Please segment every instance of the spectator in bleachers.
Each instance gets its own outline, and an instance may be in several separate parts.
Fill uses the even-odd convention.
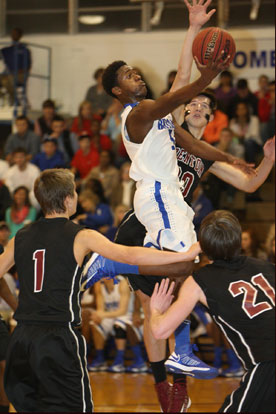
[[[75,153],[73,158],[71,162],[71,168],[72,172],[76,175],[77,182],[82,182],[83,179],[85,179],[91,170],[93,168],[99,165],[99,153],[97,149],[92,146],[91,140],[91,136],[88,131],[83,131],[78,138],[79,144],[79,150]]]
[[[226,127],[221,130],[218,143],[217,148],[225,152],[227,152],[239,158],[243,158],[244,156],[244,147],[242,142],[240,142],[239,138],[234,136],[234,134],[232,130],[228,127]]]
[[[265,245],[268,261],[269,261],[275,264],[275,223],[273,223],[270,228],[266,238]]]
[[[1,221],[0,224],[0,244],[4,249],[7,245],[10,237],[10,230],[8,225],[5,221]]]
[[[16,133],[11,133],[8,137],[4,147],[4,151],[7,162],[11,163],[12,154],[14,150],[20,147],[25,149],[28,154],[28,160],[34,157],[40,150],[40,146],[41,144],[40,139],[34,132],[30,130],[28,118],[22,115],[17,117],[15,123],[17,131]]]
[[[237,83],[237,93],[236,95],[229,103],[230,112],[228,114],[229,118],[233,118],[235,115],[235,109],[238,103],[244,103],[248,105],[250,115],[258,116],[258,99],[249,89],[248,85],[248,81],[245,79],[239,79]]]
[[[215,96],[217,100],[217,104],[219,109],[229,116],[230,110],[229,106],[232,99],[236,96],[237,92],[236,88],[233,85],[233,74],[229,71],[224,71],[220,73],[219,78],[219,84],[218,86],[215,90]]]
[[[252,228],[248,227],[247,227],[243,229],[242,234],[242,242],[241,240],[242,254],[243,254],[247,256],[265,260],[267,259],[267,255],[265,251],[264,250],[260,248],[260,244],[256,233]]]
[[[70,167],[70,163],[74,155],[79,148],[79,144],[75,134],[70,132],[66,127],[64,118],[60,116],[54,116],[52,123],[52,133],[49,137],[57,139],[58,145],[58,149],[63,153],[65,165],[66,167]]]
[[[48,99],[43,102],[42,107],[42,114],[35,122],[34,127],[34,131],[38,136],[42,137],[45,135],[50,135],[52,132],[52,123],[53,119],[56,114],[55,106],[54,102],[50,99]]]
[[[91,146],[99,152],[103,150],[111,150],[112,148],[112,142],[108,135],[101,133],[101,125],[102,121],[98,119],[93,119],[91,123],[92,138],[91,142]]]
[[[101,202],[99,198],[96,194],[89,190],[83,190],[79,196],[79,202],[81,206],[84,211],[84,213],[77,216],[75,220],[76,222],[85,226],[91,229],[96,230],[104,234],[107,230],[113,223],[113,218],[111,210],[108,204]]]
[[[268,116],[267,120],[262,127],[262,136],[263,142],[266,142],[269,137],[275,134],[275,80],[274,80],[270,82],[269,83],[269,91],[270,97],[267,103],[263,102],[263,108],[265,109]]]
[[[101,182],[99,179],[88,177],[87,180],[84,180],[82,187],[83,190],[89,190],[96,194],[98,197],[100,202],[103,203],[108,204],[108,202],[105,196],[103,187]]]
[[[128,161],[121,165],[120,170],[120,180],[117,185],[113,190],[110,202],[113,209],[119,204],[123,204],[129,208],[133,208],[133,202],[134,194],[136,189],[136,185],[134,180],[130,178],[129,173],[131,163]]]
[[[126,370],[124,364],[124,358],[127,336],[127,327],[132,325],[133,305],[134,297],[133,293],[129,290],[127,282],[125,278],[118,276],[117,279],[119,283],[115,285],[112,280],[103,279],[95,284],[96,307],[96,311],[92,312],[90,324],[92,332],[94,343],[96,350],[96,356],[92,363],[88,365],[88,370],[94,372],[107,370],[111,372],[123,372]],[[142,338],[140,330],[135,328],[136,338],[136,346],[131,346],[134,353],[137,370],[136,372],[143,372],[147,371],[147,367],[141,353],[139,342]],[[110,367],[107,367],[104,354],[104,346],[109,335],[115,335],[116,353],[114,361]]]
[[[126,213],[129,209],[126,205],[122,204],[120,204],[116,206],[114,210],[114,220],[113,225],[109,226],[106,231],[105,234],[105,235],[109,240],[114,241],[116,233],[119,227],[119,226],[123,219]]]
[[[8,169],[6,173],[3,178],[5,184],[8,188],[11,194],[16,188],[20,186],[26,186],[30,192],[33,188],[34,181],[40,173],[40,171],[38,167],[32,164],[28,161],[29,157],[28,154],[24,148],[18,148],[12,153],[12,158],[14,165]]]
[[[112,102],[112,98],[108,95],[106,93],[102,85],[102,77],[104,70],[104,68],[99,68],[95,71],[93,76],[96,82],[96,84],[91,86],[87,91],[86,95],[85,100],[90,102],[92,106],[92,111],[94,114],[98,114],[104,117],[107,112],[108,109]]]
[[[247,162],[252,163],[256,163],[256,155],[261,152],[262,141],[260,137],[260,130],[259,121],[257,116],[251,114],[249,107],[245,102],[238,102],[235,109],[233,119],[230,120],[229,127],[233,132],[234,136],[238,138],[240,143],[244,146],[244,157]]]
[[[120,138],[121,140],[121,114],[123,110],[123,106],[121,104],[118,100],[119,99],[114,98],[111,105],[109,107],[105,117],[102,122],[102,125],[101,125],[103,133],[107,134],[111,139],[114,145]]]
[[[97,119],[101,120],[102,119],[100,115],[94,114],[93,114],[92,110],[92,106],[90,102],[90,101],[85,100],[87,101],[84,101],[79,105],[78,116],[73,119],[73,122],[71,128],[71,132],[75,133],[78,137],[80,135],[82,131],[86,131],[90,134],[92,135],[91,122],[92,124],[93,119]]]
[[[31,53],[29,49],[20,40],[23,35],[23,30],[20,28],[14,28],[11,33],[12,45],[1,49],[1,54],[5,64],[5,68],[4,72],[0,76],[0,85],[6,88],[9,95],[10,105],[13,105],[15,100],[15,86],[20,86],[24,85],[27,81],[32,62],[31,61]]]
[[[46,135],[43,139],[42,144],[42,151],[37,154],[32,160],[31,162],[35,165],[42,171],[46,169],[57,168],[64,168],[65,166],[64,158],[63,153],[56,147],[58,146],[57,139],[50,137]]]
[[[26,225],[36,220],[36,212],[35,208],[31,206],[29,199],[29,191],[27,187],[23,186],[18,186],[13,193],[12,205],[6,211],[5,220],[8,225],[10,229],[10,239],[14,237],[18,231]]]
[[[7,161],[0,159],[0,180],[1,180],[8,169],[9,167],[9,163]]]
[[[9,190],[2,180],[0,180],[0,220],[4,220],[5,216],[5,212],[7,208],[11,205],[11,198]]]
[[[91,178],[99,179],[103,187],[105,196],[109,203],[114,189],[119,183],[119,173],[118,169],[114,166],[113,159],[114,157],[112,151],[103,150],[100,154],[100,161],[99,166],[92,169],[87,177],[87,181]]]
[[[207,126],[205,128],[203,136],[204,140],[210,144],[214,145],[218,144],[220,138],[220,134],[222,129],[227,127],[229,122],[228,117],[226,114],[219,109],[216,109],[213,114],[214,117],[212,121],[208,122]],[[210,88],[205,89],[210,93],[214,94],[213,90]]]
[[[260,132],[263,143],[264,142],[266,141],[265,136],[266,125],[269,119],[271,110],[270,105],[269,79],[267,75],[260,75],[258,80],[259,88],[255,93],[258,99],[258,115],[260,123]]]
[[[176,70],[173,70],[169,72],[167,76],[167,84],[166,89],[162,91],[161,95],[165,94],[165,93],[169,92],[175,79],[177,72]]]

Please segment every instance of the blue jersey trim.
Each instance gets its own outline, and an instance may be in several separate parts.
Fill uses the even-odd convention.
[[[124,108],[127,108],[129,106],[133,107],[137,106],[139,102],[134,102],[136,103],[129,103],[124,105]]]
[[[160,213],[161,212],[164,225],[165,228],[171,228],[168,215],[163,201],[161,195],[160,191],[161,189],[161,184],[159,181],[155,181],[155,191],[154,196],[159,208]]]

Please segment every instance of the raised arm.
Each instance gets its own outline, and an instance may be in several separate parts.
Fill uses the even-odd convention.
[[[5,301],[13,310],[14,311],[16,310],[18,302],[17,303],[17,298],[14,296],[10,290],[10,289],[4,278],[1,278],[0,281],[0,295]]]
[[[198,301],[202,301],[206,305],[207,305],[205,296],[200,287],[194,280],[191,275],[184,283],[181,287],[178,298],[170,307],[173,297],[172,295],[174,286],[173,282],[169,287],[169,279],[163,279],[160,285],[156,284],[153,294],[151,297],[150,304],[151,313],[150,324],[154,337],[158,339],[164,339],[168,338],[191,312]]]
[[[188,132],[182,128],[177,124],[175,124],[175,137],[177,145],[183,148],[190,153],[194,155],[208,160],[215,161],[222,161],[228,163],[233,164],[243,169],[249,173],[254,173],[250,165],[246,164],[244,160],[235,157],[228,153],[224,152],[205,142],[195,138]]]
[[[176,263],[176,262],[193,260],[200,253],[200,248],[198,243],[194,244],[187,252],[168,252],[140,247],[130,247],[113,243],[111,242],[105,237],[96,231],[90,230],[83,230],[78,233],[75,239],[74,246],[74,254],[77,262],[81,267],[84,257],[91,251],[98,253],[107,258],[118,262],[127,263],[133,265],[156,265]]]
[[[253,192],[257,190],[264,182],[268,176],[272,169],[275,162],[275,137],[267,141],[263,147],[264,153],[264,158],[256,169],[256,174],[252,175],[223,162],[216,162],[211,166],[210,171],[219,178],[224,181],[238,189],[244,191],[249,192]]]

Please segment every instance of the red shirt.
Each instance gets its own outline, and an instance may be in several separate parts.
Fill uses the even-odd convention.
[[[91,147],[91,148],[90,152],[86,155],[84,155],[82,150],[80,149],[76,152],[71,162],[71,166],[76,168],[78,170],[81,179],[85,178],[87,176],[91,169],[99,165],[99,153],[96,149]]]
[[[100,134],[100,146],[99,150],[108,150],[112,149],[112,142],[108,135]],[[93,137],[92,140],[91,147],[97,150],[93,141]]]

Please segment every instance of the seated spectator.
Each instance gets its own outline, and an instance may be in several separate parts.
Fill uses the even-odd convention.
[[[103,150],[100,154],[100,161],[99,166],[92,169],[87,177],[87,181],[91,178],[95,178],[101,181],[104,191],[105,196],[109,203],[114,189],[119,183],[119,173],[118,169],[114,166],[113,161],[113,154],[111,151]]]
[[[96,307],[96,311],[92,312],[90,324],[96,352],[96,356],[92,363],[88,365],[88,370],[94,372],[107,370],[111,372],[124,372],[126,369],[124,365],[124,358],[127,336],[127,327],[131,329],[133,325],[132,320],[134,294],[129,289],[126,279],[121,276],[117,276],[119,283],[115,285],[112,280],[103,279],[95,284]],[[140,328],[132,329],[133,334],[136,335],[136,341],[132,343],[132,350],[134,354],[135,360],[133,365],[136,370],[130,372],[147,372],[147,366],[142,355],[139,343],[142,339]],[[116,355],[113,364],[108,368],[104,356],[104,346],[109,335],[115,335]]]
[[[0,245],[4,248],[6,247],[9,241],[10,237],[10,230],[8,225],[5,221],[1,221],[0,224]]]
[[[29,191],[27,187],[23,186],[19,186],[14,190],[12,200],[12,205],[6,211],[5,220],[8,225],[10,229],[10,239],[14,237],[18,231],[26,225],[36,220],[36,212],[35,208],[30,205],[29,196]]]
[[[75,222],[83,225],[91,229],[96,230],[103,233],[111,226],[113,222],[113,218],[111,210],[108,204],[100,202],[99,198],[96,194],[91,191],[87,190],[83,190],[79,196],[79,202],[84,212],[76,217]]]
[[[79,144],[79,150],[75,154],[71,162],[71,169],[74,174],[82,180],[87,177],[91,169],[99,165],[99,153],[97,149],[92,145],[91,140],[91,135],[87,131],[83,131],[78,138]]]
[[[111,150],[112,148],[112,143],[110,138],[106,135],[101,133],[101,123],[102,121],[97,119],[93,119],[91,123],[92,138],[91,143],[92,147],[94,147],[99,153],[103,150]]]
[[[234,117],[229,124],[229,128],[234,132],[234,136],[238,138],[240,143],[244,146],[244,156],[245,160],[249,163],[256,163],[256,155],[262,151],[262,142],[260,136],[260,130],[258,117],[250,114],[249,106],[244,102],[239,102],[235,108]]]
[[[20,28],[14,28],[11,33],[12,45],[1,49],[1,54],[5,64],[5,68],[4,72],[0,76],[0,86],[5,87],[9,95],[10,105],[14,104],[16,95],[15,94],[15,87],[24,85],[25,87],[28,78],[29,72],[31,68],[31,53],[24,43],[19,42],[23,35],[23,30]]]
[[[267,259],[267,255],[264,250],[260,249],[260,244],[257,236],[255,232],[252,228],[248,227],[243,229],[242,234],[242,242],[241,240],[242,254],[243,254],[247,256],[265,260]]]
[[[45,135],[50,135],[52,132],[52,123],[54,116],[56,116],[55,108],[55,104],[54,103],[51,99],[48,99],[43,102],[42,107],[42,115],[35,121],[34,128],[34,132],[39,136],[42,138]]]
[[[31,162],[35,165],[42,171],[46,169],[57,168],[64,168],[65,166],[64,157],[61,151],[57,149],[58,144],[57,139],[49,137],[50,136],[45,136],[42,142],[42,151],[37,154]]]
[[[121,165],[120,170],[120,180],[116,187],[113,190],[110,203],[112,208],[115,209],[116,205],[123,204],[129,208],[129,209],[133,207],[133,202],[134,194],[136,189],[136,185],[135,181],[130,178],[129,173],[131,163],[128,161]]]
[[[114,221],[113,225],[107,227],[106,231],[104,233],[107,238],[112,241],[114,241],[116,233],[119,227],[119,226],[123,219],[126,213],[129,209],[128,207],[122,204],[120,204],[116,206],[114,210]]]
[[[98,114],[104,117],[107,112],[108,109],[112,102],[112,97],[111,97],[105,92],[103,87],[102,84],[102,77],[104,70],[104,68],[98,68],[94,73],[93,77],[95,78],[96,84],[91,86],[87,91],[86,95],[85,100],[90,102],[92,106],[92,111],[94,114]]]
[[[105,196],[103,187],[101,182],[99,179],[88,177],[83,183],[82,189],[89,190],[96,194],[98,197],[100,202],[103,203],[108,204],[108,202]]]
[[[215,96],[217,100],[217,105],[219,110],[220,110],[229,116],[230,110],[230,103],[235,96],[236,96],[237,92],[236,88],[233,85],[233,74],[229,71],[224,71],[220,73],[219,78],[219,84],[217,88],[215,90]]]
[[[9,163],[7,161],[0,159],[0,180],[1,180],[8,169],[9,167]]]
[[[54,116],[52,123],[52,133],[49,137],[57,139],[58,146],[58,150],[59,150],[63,153],[65,165],[66,167],[70,167],[70,163],[74,155],[79,148],[79,144],[75,134],[71,133],[66,128],[65,121],[63,117],[59,116]]]
[[[102,122],[101,126],[102,130],[103,133],[108,135],[111,139],[113,143],[113,151],[116,152],[116,146],[119,141],[120,143],[121,137],[121,114],[123,110],[123,108],[121,104],[118,100],[119,99],[114,98],[111,105],[109,107],[105,117]]]
[[[79,107],[78,116],[74,118],[71,128],[71,132],[75,133],[78,137],[84,130],[87,131],[90,135],[94,134],[92,133],[91,124],[93,120],[93,119],[97,119],[101,122],[101,116],[92,113],[92,106],[90,102],[88,101],[83,101],[80,105]]]
[[[210,213],[214,209],[212,204],[205,194],[201,183],[199,183],[199,184],[196,188],[193,193],[193,197],[192,201],[191,206],[195,214],[193,219],[193,223],[195,228],[196,233],[198,233],[200,226],[201,222],[206,215]]]
[[[173,70],[169,72],[167,76],[167,85],[166,89],[162,91],[161,95],[165,94],[165,93],[169,92],[175,79],[177,72],[176,70]]]
[[[234,135],[233,131],[228,127],[227,128],[223,128],[220,133],[219,140],[217,147],[219,149],[225,152],[227,152],[239,158],[243,158],[244,156],[244,148],[243,141]]]
[[[270,103],[269,83],[269,79],[267,75],[260,75],[258,79],[259,89],[259,90],[255,92],[255,94],[258,99],[258,115],[260,123],[260,131],[261,137],[263,142],[265,142],[264,133],[266,126],[267,121],[269,120],[270,114]]]
[[[204,131],[204,133],[203,137],[206,142],[213,145],[218,143],[219,142],[221,130],[227,127],[228,125],[228,119],[227,115],[218,109],[216,109],[213,115],[214,116],[213,120],[208,123]]]
[[[34,181],[40,173],[38,167],[28,162],[29,156],[24,148],[18,148],[12,153],[12,158],[14,165],[8,169],[6,173],[3,178],[5,184],[8,188],[11,194],[16,188],[20,186],[26,186],[30,192],[33,188]]]
[[[237,83],[237,93],[235,97],[229,102],[229,106],[230,110],[228,114],[229,118],[233,118],[235,114],[235,109],[238,103],[244,103],[248,105],[250,115],[258,116],[258,99],[249,89],[248,85],[248,81],[245,79],[239,79]]]
[[[41,144],[40,139],[34,132],[30,130],[28,118],[24,116],[18,116],[16,119],[15,124],[17,131],[16,133],[11,133],[8,137],[4,147],[4,151],[7,162],[11,163],[12,154],[14,150],[20,147],[25,149],[28,156],[28,160],[34,157],[40,150],[40,146]]]
[[[275,134],[275,80],[274,80],[270,82],[269,83],[269,94],[270,96],[268,101],[261,100],[261,103],[259,100],[259,104],[266,113],[267,115],[266,121],[262,126],[262,138],[263,142],[266,142],[269,138]]]
[[[7,208],[11,205],[11,198],[9,190],[2,180],[0,180],[0,219],[1,221],[4,220],[5,216],[5,212]]]

